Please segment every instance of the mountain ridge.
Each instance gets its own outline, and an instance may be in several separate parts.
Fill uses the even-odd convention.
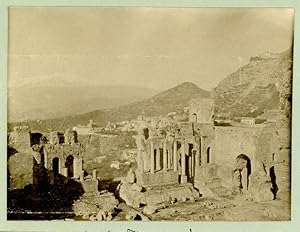
[[[174,87],[161,92],[152,97],[131,103],[111,108],[90,111],[90,112],[44,120],[32,120],[13,123],[8,124],[11,130],[13,126],[22,125],[28,125],[34,130],[39,130],[43,131],[52,130],[64,130],[68,128],[71,128],[79,124],[86,124],[91,119],[99,126],[104,126],[109,122],[114,122],[134,119],[139,115],[143,114],[149,116],[157,116],[166,114],[170,112],[181,112],[185,106],[189,103],[191,99],[198,98],[206,98],[210,97],[210,92],[202,89],[193,83],[189,82],[185,82]]]

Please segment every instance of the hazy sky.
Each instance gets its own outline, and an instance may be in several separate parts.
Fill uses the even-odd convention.
[[[289,48],[292,42],[293,22],[293,11],[289,9],[278,9],[198,8],[140,8],[68,7],[20,7],[10,9],[9,14],[9,85],[20,85],[27,83],[43,81],[56,83],[60,80],[75,83],[89,83],[101,85],[128,85],[143,86],[158,89],[165,89],[176,85],[184,81],[190,81],[205,89],[210,89],[216,86],[218,82],[234,71],[242,64],[246,64],[251,56],[267,52],[280,52]]]

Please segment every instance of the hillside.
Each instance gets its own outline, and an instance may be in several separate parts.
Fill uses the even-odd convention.
[[[259,56],[252,57],[249,63],[230,75],[218,84],[214,91],[216,110],[216,115],[231,118],[241,116],[253,116],[255,117],[262,114],[264,110],[279,110],[282,108],[283,92],[289,92],[290,86],[285,85],[282,83],[291,82],[292,68],[292,53],[291,49],[284,52],[276,54],[266,53]]]
[[[51,130],[64,130],[79,124],[86,124],[91,119],[99,126],[105,126],[109,121],[113,122],[134,119],[139,115],[156,116],[163,115],[174,111],[178,112],[182,111],[185,106],[187,106],[191,99],[205,97],[210,97],[210,92],[201,89],[193,83],[185,82],[175,87],[162,92],[150,98],[133,103],[108,109],[98,110],[87,113],[80,114],[52,119],[42,120],[32,120],[9,124],[9,129],[17,125],[28,125],[34,130],[46,131]]]

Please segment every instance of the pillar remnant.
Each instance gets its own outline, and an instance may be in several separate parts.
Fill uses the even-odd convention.
[[[168,164],[167,149],[167,145],[165,139],[163,142],[163,171],[166,172],[167,172],[168,168]]]
[[[80,176],[80,181],[83,182],[84,180],[84,170],[82,170]]]
[[[186,142],[182,141],[181,154],[181,183],[187,183],[186,167],[186,160],[185,147],[185,143]]]
[[[97,170],[95,169],[93,169],[92,175],[92,179],[95,180],[97,179]]]
[[[177,142],[175,139],[174,143],[173,156],[173,170],[176,171],[178,170],[178,166],[177,163],[178,165],[177,160]]]
[[[153,175],[154,173],[155,164],[154,151],[154,146],[152,140],[150,143],[150,171]]]

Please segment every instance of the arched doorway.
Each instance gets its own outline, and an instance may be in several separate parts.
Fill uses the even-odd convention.
[[[68,171],[67,174],[68,172],[68,177],[73,177],[74,175],[74,157],[71,155],[70,155],[66,158],[65,167],[66,167]]]
[[[60,165],[60,161],[58,157],[54,157],[56,158],[53,158],[52,163],[52,170],[54,174],[54,175],[58,175],[59,173]]]
[[[242,190],[243,191],[247,191],[249,187],[249,177],[251,174],[251,162],[250,158],[246,155],[244,154],[240,154],[236,159],[236,171],[238,171],[239,175],[240,182],[240,186]]]

